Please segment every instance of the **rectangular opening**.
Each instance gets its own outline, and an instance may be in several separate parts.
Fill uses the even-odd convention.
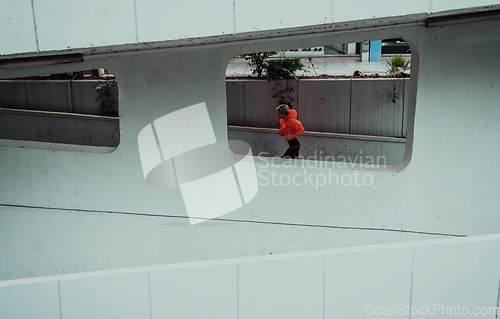
[[[0,80],[0,145],[6,146],[103,153],[108,153],[116,149],[120,141],[118,97],[118,82],[111,73],[103,69],[97,69],[63,74],[45,75],[19,79]]]
[[[375,161],[388,166],[400,163],[405,156],[408,118],[412,91],[410,82],[411,52],[409,45],[403,39],[387,39],[354,44],[326,45],[309,48],[245,54],[235,57],[228,63],[226,90],[229,139],[243,140],[251,145],[254,156],[281,157],[288,148],[286,141],[276,133],[280,126],[275,107],[285,102],[298,113],[298,118],[306,132],[297,138],[300,142],[300,158],[313,160],[364,164]],[[294,69],[279,73],[267,69],[275,65],[294,65]],[[371,47],[378,46],[378,57],[370,53]],[[287,63],[273,61],[289,59]],[[355,48],[360,46],[361,52]]]

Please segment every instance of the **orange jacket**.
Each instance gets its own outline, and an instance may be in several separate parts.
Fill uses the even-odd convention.
[[[297,117],[297,112],[294,110],[289,110],[289,114],[286,118],[280,119],[279,124],[280,122],[280,128],[279,135],[284,136],[287,141],[290,140],[286,138],[287,135],[291,135],[295,134],[298,136],[305,132],[305,130],[301,122],[296,119]],[[292,138],[293,139],[296,137]]]

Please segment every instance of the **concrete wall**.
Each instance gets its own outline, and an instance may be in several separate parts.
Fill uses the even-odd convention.
[[[394,137],[405,137],[406,129],[403,124],[407,115],[408,99],[404,96],[409,79],[349,79],[347,80],[303,80],[273,81],[269,82],[264,80],[242,81],[228,81],[226,86],[228,111],[228,125],[273,128],[279,128],[278,120],[275,109],[279,102],[279,97],[274,97],[281,90],[287,90],[283,95],[298,113],[298,118],[303,124],[307,131]],[[392,98],[387,95],[395,90],[399,91],[399,98],[392,102]]]
[[[285,254],[229,259],[212,262],[200,262],[125,269],[0,282],[0,311],[3,317],[13,319],[120,318],[124,319],[149,318],[329,318],[356,318],[384,317],[409,318],[421,315],[436,317],[453,317],[496,318],[498,311],[498,278],[500,266],[500,235],[492,235],[458,239],[447,239]]]
[[[59,81],[39,80],[28,81],[18,80],[4,80],[0,82],[0,108],[50,111],[94,115],[102,115],[100,110],[101,102],[99,98],[99,91],[95,90],[96,86],[105,81],[93,80],[75,80],[71,81],[57,80]],[[113,95],[118,97],[118,86],[114,85],[109,89]]]
[[[343,0],[320,0],[305,2],[301,0],[292,0],[285,8],[280,1],[247,1],[219,0],[216,6],[204,0],[175,1],[143,0],[123,2],[118,0],[102,1],[93,0],[67,6],[59,6],[56,0],[44,1],[8,0],[3,3],[0,19],[0,28],[5,31],[0,36],[0,54],[12,54],[55,51],[82,48],[88,49],[92,52],[110,52],[108,46],[128,44],[133,48],[137,44],[185,39],[187,46],[199,37],[216,36],[225,36],[229,38],[236,34],[259,31],[325,24],[329,23],[342,25],[342,23],[367,19],[382,19],[399,15],[404,22],[404,16],[414,14],[425,14],[458,9],[465,12],[464,8],[498,4],[493,0],[435,1],[427,0],[401,3],[395,0],[386,1],[383,5],[373,6],[371,1],[363,0],[355,6]],[[98,21],[103,23],[89,23],[89,21]]]
[[[306,159],[308,158],[320,161],[335,161],[353,163],[366,163],[370,161],[382,163],[385,165],[395,165],[401,162],[404,156],[406,139],[399,138],[372,137],[357,135],[329,133],[306,132],[298,138],[301,145],[299,156]],[[267,157],[281,157],[289,146],[283,138],[276,134],[277,129],[254,128],[235,126],[228,126],[228,138],[232,140],[239,140],[247,142],[251,146],[254,156]],[[238,150],[233,150],[236,154]]]
[[[228,138],[246,141],[251,145],[254,156],[282,156],[288,145],[276,132],[279,127],[275,109],[279,102],[279,97],[274,97],[281,90],[286,90],[283,94],[299,115],[298,118],[306,129],[306,133],[300,137],[301,145],[300,156],[305,158],[310,157],[316,159],[330,157],[330,161],[334,160],[363,163],[363,159],[383,157],[387,165],[395,165],[402,161],[405,148],[405,138],[377,138],[372,136],[404,137],[406,133],[406,123],[409,99],[404,96],[409,94],[409,80],[376,79],[343,80],[285,80],[277,81],[253,80],[247,81],[239,80],[226,82]],[[394,86],[400,93],[400,98],[393,103],[387,93],[394,91]]]
[[[0,109],[0,145],[4,146],[23,147],[57,150],[83,151],[87,152],[108,153],[114,150],[120,141],[119,119],[110,117],[39,111],[16,110],[10,109]]]
[[[360,30],[348,25],[342,32],[314,29],[310,33],[213,46],[116,53],[110,47],[108,56],[98,55],[77,64],[6,69],[0,70],[0,77],[5,79],[30,75],[59,73],[102,67],[113,71],[120,83],[120,144],[113,153],[102,154],[7,147],[0,147],[0,276],[2,280],[128,267],[262,255],[398,242],[434,238],[439,234],[466,235],[496,234],[500,223],[497,199],[500,171],[496,168],[500,150],[496,147],[500,126],[497,53],[500,49],[500,21],[492,20],[426,29],[422,23],[402,24],[383,28],[366,26]],[[217,140],[227,138],[227,116],[225,70],[230,58],[244,52],[265,51],[296,47],[312,47],[330,43],[352,43],[385,38],[402,38],[412,45],[412,82],[418,90],[409,107],[407,142],[402,162],[386,169],[372,170],[362,167],[311,167],[306,174],[346,174],[352,176],[357,173],[373,177],[372,185],[259,185],[258,194],[251,202],[227,215],[228,220],[210,221],[192,227],[187,220],[183,199],[178,188],[156,188],[145,183],[137,143],[139,131],[162,115],[205,101]],[[303,174],[305,168],[281,164],[264,168],[257,162],[258,174],[267,168],[279,176]],[[109,39],[108,33],[95,32],[93,23],[89,32]],[[85,24],[74,23],[68,25],[68,33],[79,27]],[[317,228],[310,225],[329,225],[349,228]],[[345,8],[343,16],[347,19],[356,13]],[[18,50],[17,41],[11,40],[8,49]],[[41,47],[47,48],[48,37],[39,39]],[[67,41],[64,36],[51,38],[54,43]],[[18,1],[7,6],[26,5]],[[119,37],[129,34],[125,28]]]

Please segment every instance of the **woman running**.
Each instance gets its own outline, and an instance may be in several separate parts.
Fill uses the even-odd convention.
[[[280,130],[276,133],[285,138],[289,145],[289,147],[286,151],[282,156],[282,158],[298,158],[300,148],[300,144],[296,137],[305,132],[305,130],[301,122],[297,120],[297,112],[289,107],[287,104],[280,104],[276,109],[278,113],[280,120]]]

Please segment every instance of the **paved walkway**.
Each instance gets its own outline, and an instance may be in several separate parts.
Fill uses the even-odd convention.
[[[387,72],[387,61],[393,56],[382,56],[381,61],[375,62],[361,62],[360,56],[354,55],[350,56],[344,55],[338,56],[340,55],[325,56],[315,52],[309,52],[311,55],[313,67],[307,57],[302,58],[302,63],[307,66],[307,72],[299,71],[296,75],[307,75],[312,76],[324,74],[333,75],[352,75],[357,70],[363,73],[369,73],[373,74],[377,73],[381,74]],[[251,75],[252,71],[249,65],[248,66],[249,61],[242,58],[233,58],[227,66],[226,75],[230,76],[233,75],[239,76],[246,75]],[[285,56],[290,57],[298,54],[303,55],[308,53],[306,52],[287,52]],[[410,55],[403,55],[406,59],[410,60]]]

